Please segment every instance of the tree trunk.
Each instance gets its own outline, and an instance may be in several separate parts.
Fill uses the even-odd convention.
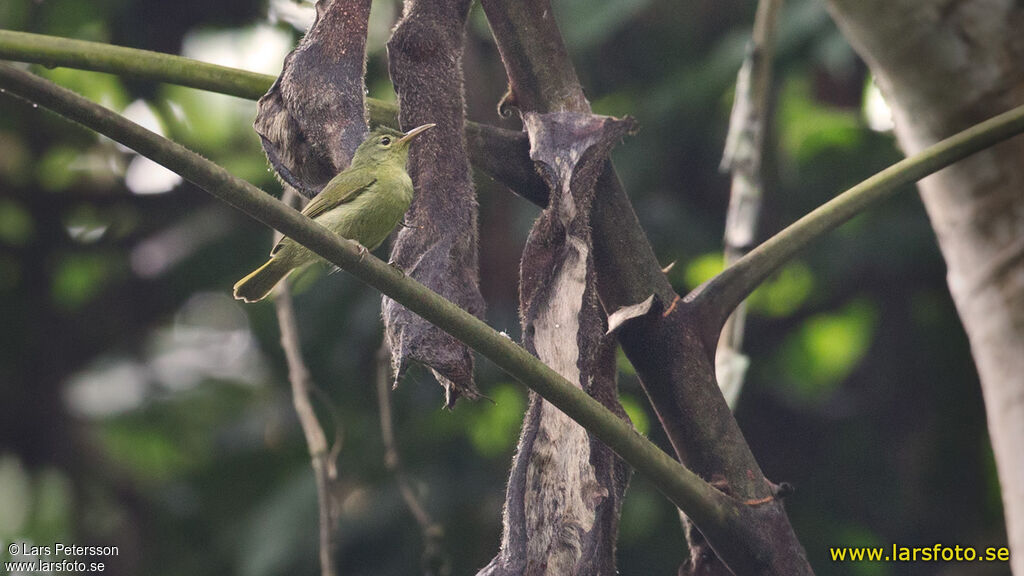
[[[1024,387],[1024,138],[1018,136],[920,181],[920,191],[947,264],[950,290],[969,338],[981,381],[988,417],[988,424],[1001,484],[1014,574],[1024,574]],[[1024,103],[1024,3],[1012,0],[832,0],[830,7],[840,28],[870,67],[892,108],[899,144],[908,155],[977,122]]]

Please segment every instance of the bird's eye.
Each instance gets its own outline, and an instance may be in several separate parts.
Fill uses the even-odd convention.
[[[383,136],[380,141],[382,145],[386,146],[391,144],[392,141],[390,137],[386,136]]]

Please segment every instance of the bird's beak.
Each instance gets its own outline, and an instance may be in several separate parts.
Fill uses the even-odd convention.
[[[412,129],[407,132],[399,139],[398,143],[406,143],[410,141],[420,134],[431,128],[435,127],[437,125],[433,123],[428,123]]]

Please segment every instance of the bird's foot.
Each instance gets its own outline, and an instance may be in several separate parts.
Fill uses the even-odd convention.
[[[357,246],[358,246],[359,258],[358,262],[361,263],[365,257],[369,254],[369,250],[359,242],[356,242]]]
[[[387,264],[396,270],[404,276],[405,272],[403,268],[395,261],[394,260],[390,260]]]

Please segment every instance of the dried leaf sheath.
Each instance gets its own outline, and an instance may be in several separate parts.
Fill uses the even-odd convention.
[[[392,260],[408,274],[476,316],[483,317],[484,304],[478,288],[477,205],[465,148],[463,79],[461,63],[470,0],[406,0],[403,17],[388,42],[390,74],[399,99],[401,126],[406,129],[429,122],[438,126],[422,136],[412,148],[408,167],[417,193],[406,221],[410,226],[400,230],[392,252]],[[451,407],[459,396],[479,397],[473,381],[473,357],[468,347],[390,299],[384,297],[382,305],[387,341],[391,349],[396,383],[414,360],[428,366],[445,389],[445,405]]]
[[[259,135],[268,158],[278,175],[287,183],[307,197],[312,197],[335,175],[348,167],[355,149],[367,134],[365,103],[365,46],[371,0],[318,0],[316,21],[294,50],[286,57],[282,73],[260,101],[254,126]]]
[[[625,415],[617,399],[613,340],[604,338],[605,322],[597,298],[589,219],[594,187],[611,147],[632,127],[632,121],[575,113],[529,114],[523,120],[531,141],[531,156],[551,189],[551,203],[537,221],[528,239],[521,266],[520,308],[527,349],[625,419]],[[551,405],[532,394],[508,488],[501,551],[478,576],[550,574],[615,575],[614,553],[620,505],[628,480],[628,469],[609,449]]]

